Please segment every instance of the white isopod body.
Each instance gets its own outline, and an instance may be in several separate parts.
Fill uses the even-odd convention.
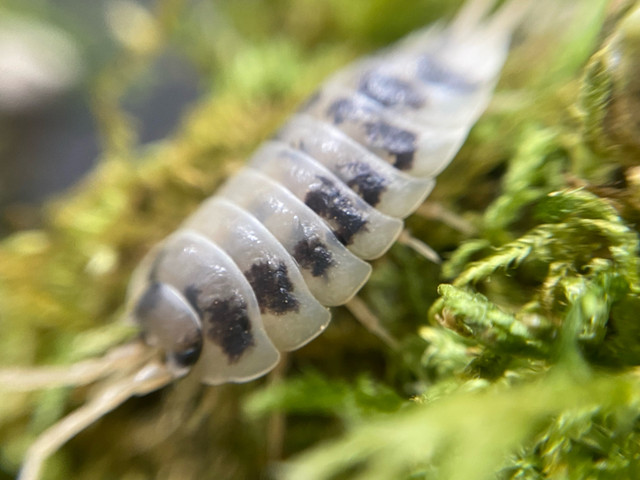
[[[36,480],[45,459],[68,439],[131,396],[148,393],[189,372],[197,362],[200,381],[209,384],[250,381],[274,369],[282,352],[299,348],[321,333],[331,320],[328,307],[347,303],[365,283],[372,269],[366,261],[380,257],[400,235],[404,218],[413,212],[433,189],[435,176],[450,162],[489,100],[507,53],[511,32],[525,9],[526,0],[513,0],[488,17],[493,0],[471,0],[449,27],[434,26],[414,34],[395,46],[337,72],[251,159],[249,164],[206,201],[175,232],[147,255],[134,274],[129,288],[128,317],[141,328],[146,345],[130,344],[98,360],[79,365],[68,374],[54,373],[48,381],[35,377],[32,385],[85,383],[114,376],[100,395],[44,432],[30,448],[19,479]],[[9,376],[28,390],[27,380],[19,373]],[[160,361],[154,357],[157,348],[165,357]]]
[[[129,292],[131,318],[141,326],[147,342],[163,351],[172,374],[179,377],[200,360],[201,381],[211,384],[248,381],[272,369],[278,361],[279,352],[297,349],[321,333],[331,320],[327,307],[347,303],[367,280],[371,268],[364,260],[376,259],[389,248],[401,232],[404,217],[412,213],[433,188],[435,176],[450,162],[488,101],[507,53],[510,34],[523,3],[511,2],[494,15],[484,18],[489,2],[472,2],[448,28],[432,27],[415,34],[390,49],[345,68],[327,81],[274,136],[255,153],[246,166],[182,224],[178,231],[148,256],[136,273]]]

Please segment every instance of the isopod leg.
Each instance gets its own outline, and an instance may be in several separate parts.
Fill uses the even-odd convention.
[[[401,234],[398,239],[398,243],[402,244],[409,247],[422,256],[428,260],[434,263],[439,264],[441,263],[441,259],[437,252],[424,242],[412,236],[410,232],[406,228]]]
[[[286,430],[286,415],[283,411],[276,410],[269,417],[267,428],[267,454],[269,460],[275,462],[280,461],[283,457],[283,448]],[[288,365],[288,354],[282,351],[281,362],[269,373],[268,381],[270,385],[278,384],[284,379]]]
[[[351,313],[361,324],[385,343],[392,349],[397,349],[399,345],[398,341],[387,331],[372,311],[371,311],[363,300],[356,296],[347,303],[345,305]]]
[[[441,204],[433,201],[427,201],[416,210],[415,214],[420,216],[428,220],[434,220],[443,223],[465,235],[470,236],[476,235],[478,233],[476,227],[467,220]]]
[[[174,378],[163,364],[147,364],[135,373],[121,379],[102,390],[93,400],[69,414],[40,435],[28,450],[17,480],[38,480],[44,462],[63,445],[73,437],[103,416],[116,408],[132,396],[147,394],[162,387],[171,382]]]

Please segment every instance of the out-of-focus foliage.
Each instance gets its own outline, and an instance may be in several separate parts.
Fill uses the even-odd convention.
[[[620,20],[616,27],[608,36],[599,50],[591,59],[586,69],[581,93],[580,104],[584,118],[585,134],[589,144],[605,156],[609,156],[624,164],[633,165],[640,154],[640,145],[637,131],[640,124],[640,79],[640,8],[630,7],[628,12]]]
[[[333,323],[321,337],[289,357],[273,377],[247,384],[203,388],[192,375],[157,393],[131,401],[76,438],[48,462],[45,478],[194,479],[300,478],[309,479],[636,478],[639,473],[640,342],[637,221],[640,217],[638,170],[637,75],[638,8],[632,2],[547,2],[533,12],[516,41],[494,100],[452,165],[441,175],[430,201],[444,208],[423,209],[407,222],[414,235],[430,243],[446,259],[441,269],[400,244],[375,264],[374,276],[360,295],[400,344],[392,350],[338,308]],[[160,0],[151,8],[124,1],[107,2],[112,35],[121,50],[92,82],[93,106],[105,149],[100,163],[81,185],[46,205],[42,228],[9,234],[0,245],[0,360],[4,365],[58,364],[98,355],[135,334],[120,324],[128,275],[150,246],[176,227],[326,75],[348,61],[455,10],[453,2],[438,1],[238,0],[198,1]],[[123,96],[144,89],[152,63],[167,50],[179,53],[197,69],[204,92],[170,137],[140,147],[136,123],[122,108]],[[0,469],[9,479],[34,436],[91,394],[89,389],[57,390],[28,395],[3,392],[0,404]]]

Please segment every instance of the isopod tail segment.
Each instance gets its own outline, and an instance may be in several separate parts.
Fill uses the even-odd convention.
[[[187,374],[195,366],[202,383],[248,382],[273,370],[283,352],[298,349],[321,333],[331,320],[328,307],[347,304],[358,315],[371,318],[363,303],[352,300],[369,276],[371,268],[367,261],[381,256],[401,234],[403,218],[414,212],[433,187],[436,175],[448,165],[489,101],[508,50],[510,35],[531,2],[512,0],[490,15],[493,0],[472,0],[449,26],[435,25],[410,36],[396,46],[349,66],[330,78],[281,130],[254,155],[246,168],[224,186],[142,261],[130,283],[128,317],[141,328],[143,340],[98,360],[70,367],[70,373],[51,371],[40,378],[25,376],[6,380],[28,388],[96,383],[100,389],[94,398],[43,433],[28,450],[19,480],[36,480],[46,458],[76,434],[132,396],[147,394]],[[402,240],[435,258],[428,249],[405,235]],[[385,338],[389,346],[396,346],[392,338]]]

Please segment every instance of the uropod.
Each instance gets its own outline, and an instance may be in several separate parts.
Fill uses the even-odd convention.
[[[440,24],[418,31],[393,46],[342,69],[328,79],[279,130],[250,157],[248,163],[144,258],[132,277],[127,296],[127,318],[139,327],[144,342],[127,345],[98,360],[86,362],[58,375],[58,382],[81,384],[118,372],[100,394],[43,433],[29,449],[20,478],[37,479],[44,460],[71,437],[130,397],[151,392],[188,373],[197,363],[199,379],[208,385],[250,381],[273,370],[282,353],[300,348],[326,329],[332,316],[328,308],[345,304],[355,296],[371,274],[369,261],[382,256],[401,234],[404,221],[429,195],[437,176],[453,158],[490,99],[508,51],[511,34],[526,8],[526,2],[511,0],[491,14],[492,0],[475,0],[468,3],[448,26]]]

